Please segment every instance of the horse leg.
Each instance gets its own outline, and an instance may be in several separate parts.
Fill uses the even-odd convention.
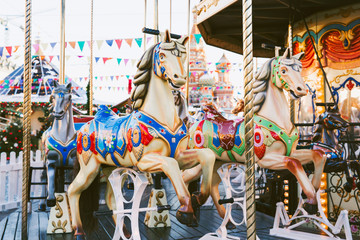
[[[182,173],[182,176],[184,181],[187,187],[189,184],[189,183],[199,179],[201,177],[202,173],[202,166],[199,164],[192,168],[184,170]]]
[[[262,159],[257,162],[260,167],[274,170],[278,170],[287,169],[295,176],[299,183],[303,191],[308,198],[306,204],[305,202],[304,207],[310,214],[314,214],[317,212],[317,208],[316,193],[314,187],[309,179],[302,166],[299,160],[295,158],[282,155],[278,154],[266,154]]]
[[[181,176],[181,172],[177,161],[173,158],[162,156],[161,155],[147,154],[142,157],[137,163],[136,165],[140,171],[150,172],[151,173],[160,172],[164,172],[170,180],[176,192],[178,199],[180,203],[180,207],[177,212],[176,217],[180,223],[190,225],[197,221],[196,220],[190,200],[190,195],[188,190]]]
[[[80,196],[83,191],[88,188],[91,183],[92,183],[99,172],[100,166],[93,154],[86,165],[84,165],[81,154],[78,155],[79,158],[80,170],[74,180],[70,185],[68,189],[69,202],[70,206],[72,222],[72,227],[75,231],[75,235],[77,239],[81,239],[81,237],[84,233],[80,216],[80,206],[79,202]]]
[[[319,150],[312,150],[304,149],[302,150],[295,150],[291,156],[299,160],[301,163],[303,165],[311,161],[313,161],[314,165],[314,175],[312,179],[312,183],[316,192],[320,187],[322,175],[326,161],[326,157],[323,151]]]
[[[191,149],[181,152],[176,159],[182,169],[192,168],[198,164],[201,166],[203,177],[200,189],[200,193],[194,193],[192,197],[192,206],[197,207],[203,205],[209,197],[211,188],[211,183],[213,176],[213,172],[214,164],[216,159],[214,153],[209,149]],[[194,204],[197,205],[198,206],[194,206]]]
[[[54,196],[55,190],[55,184],[56,166],[58,161],[60,160],[59,157],[58,153],[54,151],[49,151],[47,155],[46,166],[47,167],[48,189],[47,206],[50,207],[51,207],[55,206],[56,202],[55,195]]]

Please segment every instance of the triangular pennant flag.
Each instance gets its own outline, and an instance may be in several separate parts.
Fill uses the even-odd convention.
[[[109,90],[111,90],[111,87],[108,87]]]
[[[131,38],[127,38],[129,39],[125,39],[125,40],[131,48],[132,44],[133,39]]]
[[[120,87],[117,87],[118,91],[120,90]]]
[[[47,44],[49,43],[41,43],[41,48],[45,51],[46,51],[49,45]]]
[[[114,76],[110,76],[111,81],[113,81]]]
[[[106,43],[111,47],[113,43],[113,40],[106,40]]]
[[[137,60],[138,59],[131,59],[131,65],[134,66],[136,64]]]
[[[201,34],[194,34],[195,40],[196,38],[196,42],[198,45],[201,37],[202,37]]]
[[[99,88],[101,91],[102,87],[102,86],[100,86]]]
[[[49,56],[50,62],[49,60],[50,64],[54,56]]]
[[[83,51],[84,46],[85,42],[86,41],[78,41],[78,44],[81,51]]]
[[[126,75],[126,78],[129,79],[130,75]]]
[[[53,43],[50,43],[51,48],[54,49],[54,47],[55,47],[57,43],[55,42],[51,42]]]
[[[14,53],[18,50],[20,46],[14,46],[14,48],[13,53]]]
[[[105,40],[99,40],[95,41],[97,42],[98,49],[100,49],[104,41]]]
[[[69,43],[72,48],[75,49],[76,45],[76,42],[74,41],[70,41]]]
[[[143,39],[141,38],[135,38],[135,40],[138,46],[141,48],[142,42]]]
[[[115,41],[119,49],[120,49],[122,43],[122,39],[116,39]]]
[[[152,37],[147,37],[147,44],[151,41]]]
[[[89,47],[91,47],[91,41],[86,41]]]
[[[66,55],[68,56],[65,56],[66,61],[68,61],[70,59],[70,55]]]
[[[58,54],[57,57],[59,61],[60,56]]]
[[[39,44],[35,44],[31,45],[33,46],[35,50],[35,55],[39,50]]]
[[[116,80],[119,80],[119,76],[116,76]]]
[[[100,58],[100,57],[95,57],[96,64],[99,60]]]
[[[130,59],[124,59],[125,66],[126,66],[129,60]]]
[[[5,47],[9,55],[11,55],[12,51],[12,46],[7,46]]]
[[[97,90],[97,86],[94,86],[95,90]]]
[[[3,49],[5,48],[1,47],[0,48],[0,58],[3,54]]]
[[[117,62],[119,66],[122,59],[121,58],[117,58]]]
[[[104,57],[103,59],[104,65],[106,62],[107,61],[111,59],[113,58]]]

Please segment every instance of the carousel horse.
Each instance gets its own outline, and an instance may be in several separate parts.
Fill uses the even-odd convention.
[[[62,183],[56,181],[59,179],[64,179],[64,176],[57,176],[56,169],[60,167],[72,167],[76,158],[76,132],[74,126],[71,95],[71,83],[64,85],[60,85],[54,80],[54,88],[50,100],[52,107],[52,113],[54,120],[51,127],[43,133],[41,141],[42,151],[43,151],[42,155],[44,158],[46,166],[48,183],[47,187],[48,189],[48,196],[46,202],[47,206],[52,207],[56,205],[55,192],[55,186]],[[61,186],[57,186],[58,189]]]
[[[170,32],[166,31],[164,40],[148,49],[143,55],[137,65],[138,69],[134,79],[135,87],[131,96],[134,110],[129,116],[119,117],[106,107],[102,105],[94,119],[80,129],[77,139],[77,158],[80,170],[68,190],[72,221],[72,225],[77,239],[84,238],[85,232],[88,228],[82,222],[84,215],[89,221],[98,204],[98,192],[92,191],[92,185],[97,183],[93,180],[99,175],[100,164],[120,167],[136,167],[138,170],[151,173],[164,172],[171,181],[174,187],[180,203],[180,207],[177,211],[176,217],[179,222],[192,226],[197,224],[192,204],[200,205],[204,204],[210,194],[212,174],[215,158],[214,153],[208,149],[187,149],[189,139],[185,125],[177,115],[173,99],[172,90],[179,90],[186,82],[186,72],[184,66],[186,58],[186,42],[189,37],[182,37],[178,40],[170,40]],[[200,164],[203,174],[203,181],[201,187],[201,193],[191,196],[182,178],[181,170],[194,167]],[[79,197],[87,192],[94,197]],[[85,209],[87,203],[91,208]],[[115,210],[115,202],[111,205]],[[93,222],[89,222],[89,227]]]
[[[254,99],[254,106],[252,110],[254,114],[254,150],[256,163],[263,168],[275,170],[288,169],[297,179],[307,198],[304,204],[305,209],[312,214],[317,213],[317,206],[316,191],[320,188],[321,178],[326,158],[322,150],[296,150],[299,137],[297,129],[290,120],[289,106],[283,90],[287,90],[293,99],[298,99],[307,94],[306,86],[301,76],[302,64],[300,60],[304,54],[302,52],[290,58],[289,50],[286,50],[283,56],[273,58],[266,62],[256,74],[253,85]],[[196,122],[190,129],[190,135],[189,148],[194,149],[210,148],[215,153],[217,160],[214,168],[214,172],[225,162],[232,162],[245,163],[245,126],[243,119],[227,120],[211,105],[207,105],[202,107],[205,112],[204,120]],[[218,187],[221,180],[218,174],[213,174],[211,195],[221,217],[225,216],[225,208],[217,202],[220,197]],[[185,182],[190,182],[201,174],[201,169],[196,168],[185,171],[183,175]],[[302,165],[309,163],[310,161],[314,161],[315,171],[311,182]]]

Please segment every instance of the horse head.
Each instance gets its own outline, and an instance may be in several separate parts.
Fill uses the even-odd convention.
[[[346,131],[346,130],[349,125],[349,124],[346,120],[342,118],[337,107],[338,106],[331,107],[333,106],[327,106],[326,109],[326,111],[319,116],[317,123],[323,124],[326,130],[331,130],[329,131],[335,130],[339,130],[343,132]]]
[[[236,106],[232,109],[231,113],[235,115],[237,115],[239,113],[244,111],[244,101],[245,100],[241,99],[236,102]]]
[[[187,79],[185,66],[186,56],[186,43],[189,37],[185,36],[182,37],[178,40],[171,40],[170,34],[168,30],[166,30],[165,35],[163,41],[156,45],[154,51],[154,68],[153,68],[155,75],[168,82],[172,90],[178,90],[185,84]]]
[[[283,56],[275,58],[273,62],[272,75],[272,82],[277,88],[284,89],[290,92],[290,96],[294,99],[297,99],[307,94],[306,87],[305,83],[301,75],[302,65],[301,60],[305,53],[300,53],[291,57],[290,56],[289,48],[287,49]]]
[[[66,84],[62,85],[59,85],[56,80],[55,82],[54,80],[54,88],[50,97],[50,101],[52,105],[52,113],[55,118],[55,119],[60,120],[64,118],[65,114],[71,105],[72,104],[71,95],[71,84],[70,82]]]
[[[134,82],[135,88],[132,93],[131,98],[133,102],[133,109],[139,109],[142,105],[146,96],[152,72],[161,79],[168,82],[170,89],[174,90],[178,90],[186,83],[187,79],[185,66],[186,56],[186,42],[188,41],[188,37],[184,36],[177,40],[172,40],[168,31],[166,31],[163,41],[149,48],[143,55],[137,65],[138,69],[134,77]]]

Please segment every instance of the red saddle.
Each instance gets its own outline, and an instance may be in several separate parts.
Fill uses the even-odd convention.
[[[203,111],[205,112],[205,116],[204,119],[209,121],[217,125],[218,127],[218,133],[220,141],[220,146],[225,150],[230,150],[233,148],[235,140],[235,136],[238,128],[240,124],[245,120],[241,118],[240,118],[233,120],[229,120],[222,116],[216,109],[212,104],[208,104],[204,106],[203,107]]]

